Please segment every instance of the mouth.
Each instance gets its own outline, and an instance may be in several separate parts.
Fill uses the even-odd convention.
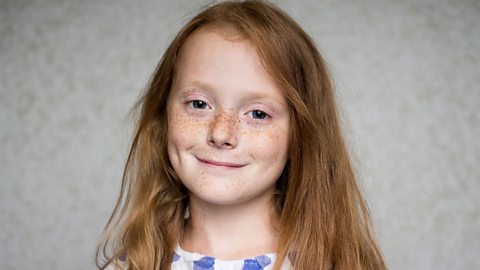
[[[197,157],[198,160],[202,163],[208,166],[220,168],[233,169],[240,168],[246,166],[246,164],[233,163],[229,162],[224,162],[207,159],[199,158]]]

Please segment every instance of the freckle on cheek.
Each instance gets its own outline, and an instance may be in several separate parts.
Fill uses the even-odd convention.
[[[174,108],[169,115],[169,125],[170,127],[174,127],[182,130],[183,131],[189,130],[191,128],[195,128],[200,125],[204,124],[204,121],[198,119],[194,119],[183,114],[178,108]]]

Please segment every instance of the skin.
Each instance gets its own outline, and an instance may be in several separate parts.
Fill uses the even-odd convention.
[[[223,30],[202,29],[189,38],[182,49],[174,82],[168,101],[168,152],[172,165],[182,182],[190,190],[190,209],[191,215],[180,244],[185,250],[209,255],[222,259],[238,259],[275,251],[276,235],[274,227],[275,217],[272,213],[275,183],[283,170],[288,157],[288,142],[289,118],[287,102],[281,91],[263,67],[256,51],[249,41],[231,31]]]

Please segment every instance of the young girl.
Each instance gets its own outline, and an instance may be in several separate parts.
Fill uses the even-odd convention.
[[[292,18],[274,6],[262,1],[223,2],[206,9],[190,21],[179,33],[166,51],[153,76],[146,92],[137,105],[141,110],[136,133],[125,168],[120,196],[98,250],[97,263],[101,269],[311,269],[387,269],[372,235],[367,209],[358,188],[339,125],[332,83],[324,62],[312,40]]]

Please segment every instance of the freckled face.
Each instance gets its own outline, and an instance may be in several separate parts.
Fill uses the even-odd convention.
[[[228,205],[246,203],[256,200],[268,201],[272,198],[275,184],[283,169],[287,159],[289,116],[286,100],[281,91],[264,69],[255,50],[246,39],[213,31],[201,30],[188,39],[182,50],[174,83],[168,101],[168,154],[176,173],[195,199],[211,204],[220,205]]]

